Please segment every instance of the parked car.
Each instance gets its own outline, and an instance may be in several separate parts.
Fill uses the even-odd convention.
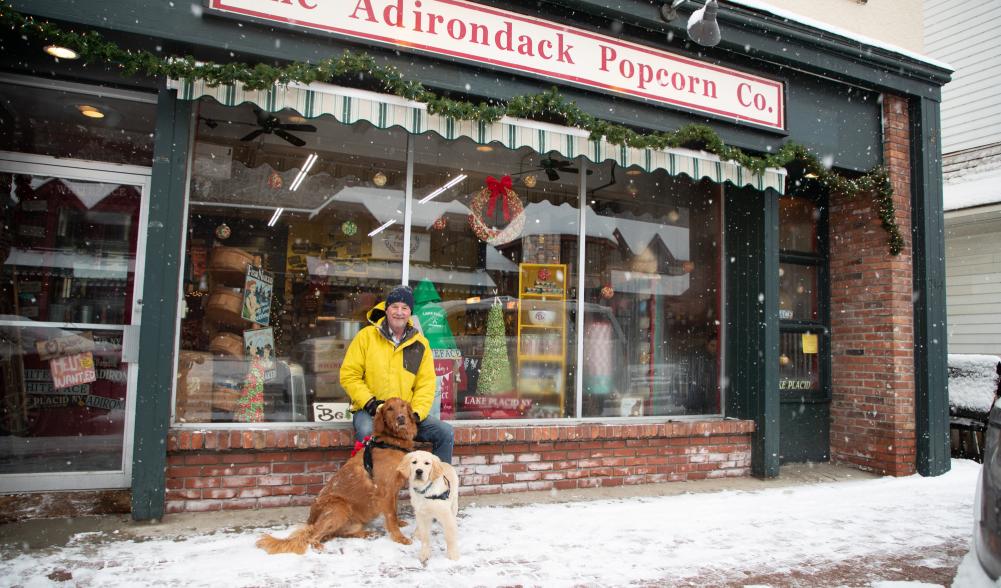
[[[996,399],[989,416],[981,473],[979,478],[974,507],[974,515],[973,552],[983,571],[994,581],[1001,577],[1001,405]]]

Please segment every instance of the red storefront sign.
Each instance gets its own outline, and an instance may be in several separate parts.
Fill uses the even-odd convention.
[[[485,64],[652,101],[776,129],[784,129],[784,88],[781,82],[695,60],[656,49],[529,16],[458,0],[339,0],[331,3],[320,0],[210,0],[209,7],[214,11],[318,30],[403,48]]]

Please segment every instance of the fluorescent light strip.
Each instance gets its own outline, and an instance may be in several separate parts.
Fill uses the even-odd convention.
[[[304,163],[304,164],[293,181],[289,189],[291,191],[296,191],[318,158],[316,154],[312,153],[307,158]]]
[[[269,221],[267,226],[270,227],[274,226],[281,215],[284,211],[284,208],[278,207],[275,211],[273,215]]]
[[[419,204],[424,204],[452,187],[468,177],[464,174],[459,174],[442,186],[430,193],[426,196],[419,200]]]
[[[390,220],[385,223],[379,227],[368,233],[368,237],[373,237],[383,231],[390,226],[394,224],[397,221],[396,220]]]

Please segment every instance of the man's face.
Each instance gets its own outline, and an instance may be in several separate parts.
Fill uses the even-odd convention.
[[[411,310],[409,306],[402,302],[395,302],[386,308],[387,319],[390,329],[396,332],[401,332],[406,326],[411,314]]]

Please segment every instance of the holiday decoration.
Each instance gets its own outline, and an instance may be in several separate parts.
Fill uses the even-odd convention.
[[[539,269],[537,274],[538,280],[544,281],[548,281],[551,275],[549,269],[545,268]]]
[[[431,416],[449,419],[455,416],[456,385],[462,361],[462,356],[448,322],[448,313],[441,303],[441,298],[433,283],[425,277],[414,290],[415,307],[412,314],[419,320],[423,334],[428,340],[432,353],[436,378],[435,399],[432,405]]]
[[[475,194],[470,204],[470,212],[468,219],[471,228],[479,239],[491,245],[500,245],[511,241],[519,236],[524,228],[525,220],[524,208],[520,199],[511,188],[511,176],[504,176],[500,181],[490,176],[487,180],[487,186]],[[495,215],[500,210],[504,220],[509,223],[502,229],[494,228],[486,219]]]
[[[533,174],[529,174],[522,177],[522,182],[526,187],[530,188],[534,188],[537,184],[537,177]]]
[[[264,396],[263,392],[265,377],[265,369],[263,361],[255,357],[250,363],[250,368],[241,388],[234,413],[234,421],[241,422],[262,422],[264,418]]]
[[[375,173],[372,179],[373,184],[378,187],[382,187],[386,185],[388,180],[387,176],[381,171]]]
[[[606,285],[601,288],[600,294],[602,298],[607,300],[612,298],[615,292],[611,285]]]
[[[355,222],[349,220],[342,223],[341,228],[342,233],[347,236],[354,236],[357,232],[357,226]]]
[[[508,353],[502,305],[497,298],[488,313],[483,358],[477,383],[477,393],[482,396],[496,396],[511,392],[513,388],[511,374],[511,367]]]
[[[221,240],[226,240],[231,236],[232,232],[231,228],[226,224],[224,223],[217,226],[214,232],[216,237]]]
[[[76,51],[83,63],[113,64],[123,76],[142,74],[152,78],[199,79],[211,86],[238,85],[249,91],[270,89],[277,85],[337,80],[340,84],[357,77],[378,84],[385,92],[410,100],[426,103],[428,113],[460,120],[494,123],[505,116],[560,123],[588,131],[591,139],[636,149],[662,149],[684,147],[707,151],[756,173],[798,162],[804,174],[831,192],[854,197],[864,194],[873,194],[877,212],[888,235],[890,254],[898,255],[906,243],[896,221],[892,186],[885,168],[878,166],[860,177],[852,179],[830,170],[806,147],[788,141],[773,153],[760,158],[724,143],[718,134],[706,125],[687,125],[674,131],[657,131],[644,134],[626,126],[600,119],[566,98],[555,88],[533,95],[514,96],[506,104],[470,102],[445,98],[426,88],[418,81],[406,80],[396,67],[382,65],[367,54],[344,53],[312,63],[295,62],[279,67],[261,63],[253,64],[202,62],[191,56],[180,57],[141,50],[127,50],[107,41],[97,32],[78,33],[64,30],[49,22],[24,15],[12,9],[6,1],[0,0],[0,25],[23,36]]]
[[[446,216],[442,215],[442,216],[435,220],[431,227],[434,230],[439,232],[443,231],[447,228],[447,224],[448,220]]]
[[[268,186],[273,190],[280,190],[283,185],[283,180],[280,174],[276,171],[272,171],[269,175],[267,181]]]

